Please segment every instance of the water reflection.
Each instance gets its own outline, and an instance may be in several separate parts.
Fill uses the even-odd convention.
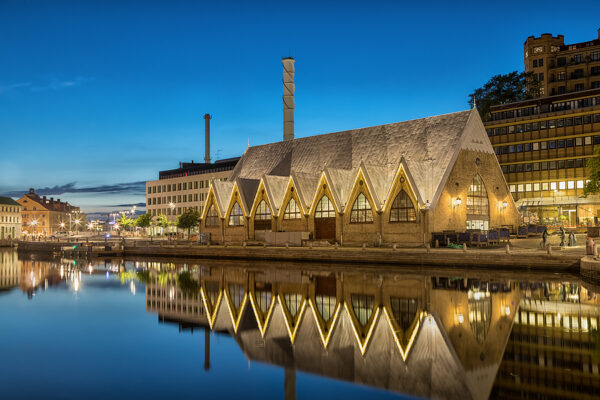
[[[417,273],[352,267],[308,268],[292,264],[263,266],[254,263],[115,261],[94,264],[89,273],[117,273],[134,296],[145,291],[146,312],[157,314],[159,321],[174,323],[182,330],[204,330],[204,369],[211,370],[210,332],[226,333],[231,336],[248,359],[283,367],[286,398],[296,398],[296,370],[420,397],[447,398],[555,398],[590,397],[600,391],[598,360],[598,325],[600,306],[596,288],[576,278],[513,273],[425,271]],[[52,286],[62,282],[72,286],[89,267],[68,262],[17,261],[10,257],[1,259],[0,282],[19,287],[28,293],[43,281]]]

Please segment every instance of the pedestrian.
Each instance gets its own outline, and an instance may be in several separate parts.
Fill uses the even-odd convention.
[[[542,247],[545,248],[547,243],[548,233],[547,228],[544,228],[544,230],[542,234]]]
[[[576,245],[576,240],[575,235],[573,231],[572,230],[569,234],[569,238],[568,245],[570,247],[572,247]]]
[[[562,226],[560,228],[560,235],[561,241],[560,246],[563,247],[565,246],[566,232]]]

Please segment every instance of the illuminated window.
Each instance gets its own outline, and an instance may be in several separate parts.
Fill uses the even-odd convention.
[[[315,218],[335,218],[335,210],[333,205],[329,198],[325,194],[319,201],[316,207],[315,214]]]
[[[480,344],[483,343],[488,332],[491,318],[492,310],[491,298],[489,292],[474,291],[470,290],[468,293],[468,302],[469,320],[472,332]]]
[[[283,295],[284,301],[289,312],[293,319],[296,316],[299,310],[302,303],[303,297],[301,294],[295,293],[291,294],[287,293]]]
[[[243,214],[240,205],[236,202],[233,206],[230,213],[229,220],[229,226],[242,226],[243,224]]]
[[[555,190],[557,189],[557,185],[556,182],[550,182],[550,190]]]
[[[320,294],[317,294],[315,297],[317,310],[325,322],[328,322],[333,316],[337,303],[336,296]]]
[[[296,219],[300,219],[301,215],[299,207],[297,203],[293,197],[289,199],[289,201],[284,212],[284,214],[283,219],[288,220]]]
[[[538,183],[534,183],[533,186],[533,190],[535,191],[539,191],[540,189],[540,184]]]
[[[364,326],[367,324],[373,312],[374,296],[353,294],[351,296],[352,306],[355,314],[360,324]]]
[[[268,206],[264,200],[262,200],[257,207],[255,215],[255,220],[270,220],[271,218],[271,214],[270,210]]]
[[[510,192],[514,193],[515,191],[516,193],[516,185],[512,184],[510,186]]]
[[[215,207],[213,203],[207,213],[206,218],[205,226],[210,227],[220,226],[219,225],[219,218]]]
[[[272,294],[270,290],[270,285],[266,285],[268,290],[255,290],[255,298],[259,309],[264,316],[267,312],[271,303],[272,298]]]
[[[578,180],[576,186],[579,189],[583,189],[584,187],[584,181],[582,180]]]
[[[467,219],[466,223],[467,229],[476,229],[487,230],[489,227],[489,203],[487,195],[487,191],[480,175],[476,175],[474,178],[467,195]]]
[[[566,182],[564,181],[560,181],[559,184],[559,188],[560,190],[564,190],[566,187]]]
[[[373,223],[373,214],[372,209],[370,203],[362,192],[357,197],[352,207],[350,218],[350,223]]]
[[[524,185],[522,184],[518,184],[517,188],[518,190],[518,192],[523,192],[524,190]]]
[[[528,183],[529,184],[525,184],[525,191],[529,192],[532,191],[532,184]]]
[[[244,295],[244,288],[242,285],[236,284],[229,284],[228,291],[229,289],[229,294],[233,304],[237,311],[241,305]]]
[[[567,184],[567,188],[570,189],[574,189],[575,187],[575,181],[568,181]]]
[[[416,221],[416,214],[414,205],[412,201],[408,195],[404,190],[401,190],[394,200],[391,207],[389,222],[412,222]]]
[[[403,298],[391,297],[390,300],[393,316],[396,321],[401,329],[405,331],[409,328],[415,319],[417,315],[418,305],[418,301],[415,299],[409,299]]]

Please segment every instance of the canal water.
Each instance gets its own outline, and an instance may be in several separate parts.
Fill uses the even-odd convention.
[[[597,398],[600,394],[599,288],[575,276],[524,272],[472,271],[457,269],[394,268],[184,260],[93,260],[45,259],[38,255],[17,255],[16,251],[0,249],[0,390],[2,399],[142,399],[249,398],[324,399],[447,398],[451,399],[522,398],[550,399]]]

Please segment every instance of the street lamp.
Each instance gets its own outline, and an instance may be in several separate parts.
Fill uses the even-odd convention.
[[[79,224],[81,223],[80,219],[75,219],[74,222],[76,225],[76,234],[78,234],[78,232]]]

